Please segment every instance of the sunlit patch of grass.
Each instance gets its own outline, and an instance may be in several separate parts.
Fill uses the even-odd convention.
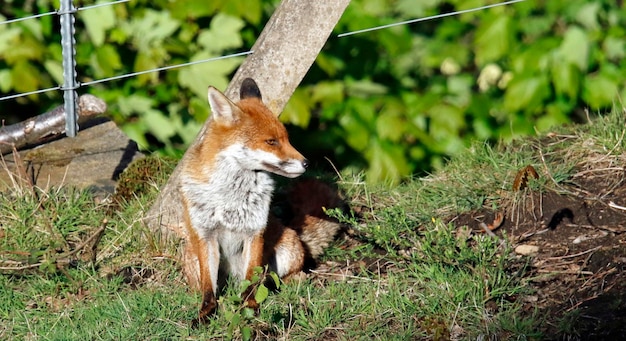
[[[562,190],[581,173],[623,171],[625,113],[619,110],[588,125],[562,128],[542,138],[519,140],[506,145],[474,144],[465,154],[449,161],[446,167],[426,177],[410,179],[395,187],[367,185],[359,174],[341,174],[338,181],[352,212],[328,211],[346,225],[346,236],[330,246],[319,265],[324,269],[282,284],[277,292],[270,293],[256,317],[242,306],[239,283],[230,283],[220,297],[218,314],[206,324],[193,329],[190,322],[196,315],[201,296],[188,290],[181,273],[177,245],[152,235],[140,222],[158,191],[129,197],[113,210],[86,191],[63,187],[44,190],[28,187],[21,181],[0,197],[0,339],[84,339],[95,340],[128,339],[344,339],[391,340],[540,339],[539,326],[545,317],[523,311],[522,298],[529,293],[521,271],[510,271],[511,254],[506,235],[496,238],[474,233],[454,224],[454,215],[486,206],[494,210],[517,199],[512,186],[518,170],[531,164],[540,176],[527,184],[533,191]],[[564,318],[561,331],[576,330]]]

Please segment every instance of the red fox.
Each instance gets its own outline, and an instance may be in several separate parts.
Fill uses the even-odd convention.
[[[293,218],[287,226],[283,226],[279,219],[270,214],[270,204],[274,188],[271,173],[294,179],[304,173],[309,163],[289,142],[287,131],[278,118],[263,104],[260,90],[253,79],[247,78],[242,82],[239,102],[235,104],[215,88],[209,86],[208,99],[212,112],[201,142],[188,151],[188,160],[183,166],[180,189],[184,208],[184,219],[188,235],[186,250],[185,272],[191,287],[198,286],[203,296],[197,321],[203,321],[217,310],[218,277],[229,274],[239,279],[250,279],[255,267],[267,265],[283,279],[303,270],[305,258],[319,256],[338,231],[339,225],[324,214],[322,207],[338,207],[340,199],[330,186],[316,180],[307,180],[295,185],[288,197],[292,204]],[[244,297],[248,306],[257,309],[258,305],[252,292],[245,292]]]

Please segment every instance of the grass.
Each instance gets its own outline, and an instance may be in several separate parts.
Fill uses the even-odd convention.
[[[199,305],[199,295],[189,291],[182,277],[176,248],[153,238],[139,222],[157,191],[129,198],[111,210],[111,203],[98,203],[90,192],[62,187],[44,191],[18,182],[0,200],[0,340],[86,340],[254,339],[341,340],[472,339],[524,340],[541,339],[542,317],[522,311],[522,297],[531,293],[523,278],[523,271],[513,271],[511,265],[514,257],[505,239],[473,233],[449,220],[460,213],[486,206],[496,209],[506,200],[516,200],[511,187],[517,171],[530,163],[542,175],[528,185],[534,188],[560,190],[574,172],[601,165],[608,168],[625,151],[624,132],[624,113],[617,110],[584,126],[565,127],[541,139],[527,139],[496,147],[476,142],[464,155],[451,159],[444,169],[424,178],[410,179],[393,188],[365,184],[359,175],[342,174],[338,181],[355,213],[331,212],[347,226],[349,238],[340,239],[326,253],[319,269],[302,280],[285,283],[264,302],[259,316],[254,316],[241,306],[238,284],[231,283],[222,297],[218,317],[196,329],[190,327]],[[562,329],[571,328],[564,319]]]

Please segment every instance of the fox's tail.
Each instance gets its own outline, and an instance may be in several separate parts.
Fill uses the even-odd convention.
[[[309,256],[315,259],[323,253],[325,248],[333,241],[340,228],[339,222],[335,219],[330,217],[325,213],[325,209],[339,208],[343,208],[344,204],[337,191],[329,185],[319,180],[310,178],[298,181],[293,185],[287,195],[287,200],[292,211],[293,217],[287,225],[296,231],[308,252]]]

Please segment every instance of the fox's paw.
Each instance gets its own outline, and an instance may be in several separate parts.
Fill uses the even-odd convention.
[[[254,310],[255,315],[258,316],[260,311],[260,305],[256,300],[254,297],[255,295],[255,290],[246,290],[246,291],[242,296],[245,302],[245,306]]]
[[[198,315],[197,319],[192,320],[192,327],[195,328],[202,324],[206,323],[217,311],[217,301],[214,295],[205,295],[200,309]]]

